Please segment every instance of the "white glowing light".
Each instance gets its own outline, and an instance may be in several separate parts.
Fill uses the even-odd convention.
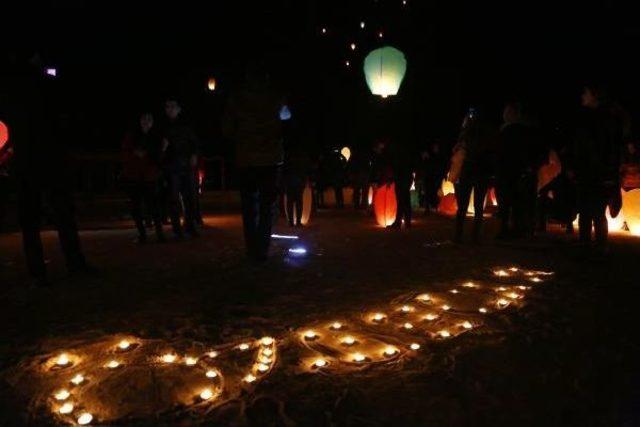
[[[288,250],[289,254],[293,255],[300,256],[307,254],[307,250],[305,248],[301,247],[294,247],[296,248],[291,248]]]
[[[198,360],[197,358],[193,357],[186,357],[185,360],[185,364],[188,366],[193,366],[197,364]]]
[[[245,351],[249,349],[250,347],[250,345],[246,343],[240,343],[242,344],[238,345],[238,349],[241,351]]]
[[[108,362],[106,366],[107,368],[112,369],[118,368],[120,365],[120,363],[119,362],[115,360],[112,360]]]
[[[360,23],[360,28],[363,29],[364,29],[366,24],[364,23],[366,22],[362,21]]]
[[[67,399],[70,395],[70,393],[69,391],[65,389],[62,389],[57,392],[56,392],[54,396],[56,400],[62,401]]]
[[[515,292],[512,292],[507,294],[508,297],[513,299],[517,299],[521,297],[521,295]]]
[[[508,269],[511,270],[509,271],[516,272],[520,270],[516,267],[512,267]]]
[[[410,323],[408,322],[403,324],[403,328],[408,330],[413,329],[413,325]]]
[[[71,383],[75,384],[73,385],[78,385],[82,383],[84,380],[84,379],[83,375],[79,374],[77,374],[71,379]]]
[[[466,329],[470,329],[473,328],[473,324],[471,322],[467,321],[466,321],[462,323],[462,327]]]
[[[219,355],[217,351],[211,351],[206,355],[210,358],[215,358]]]
[[[384,354],[387,356],[391,356],[395,355],[398,351],[397,348],[390,346],[384,350]]]
[[[272,359],[271,359],[268,357],[264,356],[260,356],[258,359],[259,362],[268,365],[272,363]]]
[[[466,283],[465,283],[461,286],[468,288],[474,288],[477,286],[472,282],[468,282]]]
[[[353,361],[358,362],[362,362],[366,360],[366,358],[363,354],[359,353],[355,353],[353,356]]]
[[[68,402],[64,404],[59,408],[59,413],[64,415],[69,414],[73,411],[74,407],[74,406],[72,403]]]
[[[331,326],[330,328],[334,330],[339,330],[344,326],[339,322],[334,322]]]
[[[427,302],[431,300],[431,299],[430,295],[425,293],[417,296],[416,299],[422,302]]]
[[[121,350],[127,350],[130,346],[130,345],[129,341],[125,340],[123,340],[119,342],[118,347]]]
[[[483,307],[480,307],[478,310],[479,312],[485,314],[483,313],[487,313],[487,309]]]
[[[326,28],[322,28],[321,30],[322,34],[326,34],[327,33],[327,29]]]
[[[450,306],[445,304],[444,306],[443,304],[442,308],[441,306],[442,310],[447,311],[451,309],[451,307]]]
[[[351,43],[350,46],[351,50],[354,51],[355,51],[356,47],[356,44],[355,43]]]
[[[262,353],[263,355],[268,357],[272,355],[273,354],[273,350],[269,349],[270,348],[266,348],[262,350]]]
[[[386,317],[383,313],[376,313],[375,315],[374,313],[373,319],[374,321],[379,322],[383,321]]]
[[[219,375],[218,374],[215,370],[208,370],[205,375],[206,375],[207,378],[215,378]]]
[[[420,344],[416,343],[414,343],[410,344],[411,351],[412,350],[419,350],[421,348]]]
[[[57,69],[55,68],[46,68],[45,70],[45,74],[52,77],[56,77],[57,75]]]
[[[443,338],[447,338],[450,337],[450,333],[446,330],[442,330],[437,333]]]
[[[93,419],[93,417],[90,413],[86,412],[79,416],[77,420],[78,424],[82,425],[86,425],[90,423]]]
[[[312,330],[307,330],[304,335],[305,339],[311,340],[317,338],[318,335]]]
[[[499,299],[497,302],[498,305],[501,306],[505,306],[509,304],[509,301],[505,299]]]
[[[494,270],[494,275],[498,276],[499,277],[508,277],[509,275],[509,273],[507,271],[503,270],[496,270],[495,272]]]
[[[207,388],[200,393],[200,398],[205,401],[210,399],[213,397],[213,393],[211,389]]]
[[[313,366],[317,368],[321,368],[326,366],[327,365],[327,361],[324,359],[321,358],[317,359],[313,362]]]
[[[162,361],[165,363],[174,363],[177,357],[175,354],[167,353],[162,356]]]
[[[405,305],[401,307],[401,311],[404,313],[408,313],[413,311],[414,309],[413,307],[408,305]]]
[[[269,346],[273,345],[274,341],[275,340],[271,337],[266,336],[268,337],[263,337],[261,340],[261,344],[264,346]]]
[[[496,289],[499,290],[497,291],[503,292],[507,291],[507,288],[503,287],[500,287]]]
[[[292,115],[290,110],[287,105],[283,105],[280,110],[279,113],[279,117],[281,121],[287,121],[291,119]]]
[[[295,240],[299,239],[299,237],[294,235],[288,235],[272,234],[271,237],[275,239],[288,240]]]
[[[460,292],[456,289],[453,289],[449,291],[454,294],[456,294]]]
[[[350,346],[351,345],[355,344],[356,341],[354,337],[350,336],[346,336],[341,339],[342,344]]]
[[[247,374],[243,379],[244,382],[248,383],[252,383],[256,381],[256,377],[254,375],[250,374]]]
[[[59,355],[55,362],[58,366],[66,366],[70,364],[70,361],[68,355],[65,353],[63,353]]]
[[[435,314],[431,313],[430,313],[426,315],[425,314],[424,319],[428,321],[432,321],[438,318],[439,316]]]
[[[543,282],[541,281],[543,280],[538,277],[534,277],[530,278],[530,281],[536,283]]]
[[[260,373],[264,373],[268,371],[269,370],[269,366],[266,364],[260,363],[257,365],[257,369]]]

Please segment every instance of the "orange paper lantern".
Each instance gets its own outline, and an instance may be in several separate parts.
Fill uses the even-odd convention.
[[[378,224],[385,227],[395,223],[397,212],[397,204],[395,190],[395,184],[384,185],[377,188],[374,192],[373,201],[375,217]]]
[[[438,206],[438,212],[444,215],[450,216],[454,216],[457,212],[457,202],[456,197],[454,193],[450,193],[442,197]]]
[[[9,133],[8,128],[1,120],[0,123],[0,149],[4,148],[3,147],[7,142],[9,138]]]

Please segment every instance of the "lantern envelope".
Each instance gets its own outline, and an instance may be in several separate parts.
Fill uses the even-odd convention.
[[[399,50],[393,47],[387,46],[375,50],[368,54],[364,62],[364,71],[367,84],[372,94],[381,96],[385,98],[391,95],[396,95],[398,92],[406,72],[407,63],[404,54]]]
[[[8,128],[1,120],[0,123],[0,150],[6,144],[9,138],[9,133]]]
[[[384,185],[377,188],[374,192],[373,199],[374,211],[377,223],[381,226],[390,226],[395,222],[397,213],[397,204],[395,190],[395,184],[388,185]]]
[[[635,236],[640,236],[640,189],[635,189],[627,192],[623,192],[622,197],[626,223],[631,234]]]

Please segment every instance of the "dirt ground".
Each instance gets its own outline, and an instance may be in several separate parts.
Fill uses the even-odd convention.
[[[4,328],[0,345],[0,369],[5,375],[27,358],[50,351],[57,345],[78,338],[124,333],[146,338],[185,339],[222,343],[244,337],[280,336],[305,324],[391,299],[408,291],[437,289],[482,275],[495,266],[513,265],[556,272],[554,278],[534,291],[523,308],[494,317],[491,328],[480,328],[450,341],[429,345],[421,354],[401,366],[379,367],[342,375],[295,375],[283,365],[295,359],[295,351],[283,354],[272,375],[245,398],[244,417],[237,417],[237,408],[224,408],[201,417],[178,420],[162,417],[130,423],[137,425],[246,425],[357,426],[472,425],[625,426],[640,425],[640,377],[638,373],[638,342],[634,332],[638,319],[640,240],[627,237],[612,237],[610,254],[596,255],[582,249],[557,230],[534,240],[497,243],[490,238],[495,226],[490,220],[483,245],[455,245],[450,242],[452,220],[438,216],[418,217],[413,229],[400,231],[381,230],[365,213],[348,210],[318,212],[310,225],[298,232],[309,253],[303,260],[291,261],[284,256],[290,242],[275,241],[269,262],[256,266],[244,258],[239,215],[210,214],[200,239],[140,246],[134,243],[135,230],[111,222],[106,229],[82,231],[82,240],[88,259],[101,270],[97,277],[66,277],[54,232],[45,232],[45,246],[54,287],[50,290],[26,289],[19,234],[0,234],[0,321]],[[4,382],[0,391],[0,426],[51,423],[50,417],[27,410],[29,399]],[[281,220],[276,232],[289,232]]]

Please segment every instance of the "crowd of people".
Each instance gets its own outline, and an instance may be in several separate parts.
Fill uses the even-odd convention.
[[[490,112],[481,108],[469,109],[456,141],[432,141],[421,148],[392,133],[365,146],[352,146],[350,159],[334,146],[314,156],[304,144],[287,137],[284,127],[291,115],[264,68],[257,63],[247,69],[244,84],[229,97],[222,122],[223,135],[234,143],[237,181],[241,196],[246,255],[259,262],[267,258],[279,195],[286,195],[285,209],[290,227],[302,226],[303,191],[312,186],[315,209],[326,207],[324,196],[328,188],[334,191],[336,209],[345,207],[344,188],[352,187],[354,209],[367,209],[371,189],[395,183],[398,216],[390,228],[411,227],[413,214],[412,188],[419,196],[419,203],[427,214],[438,210],[444,179],[454,184],[457,206],[454,241],[462,243],[469,204],[473,194],[472,242],[481,242],[486,196],[491,187],[496,189],[500,228],[497,239],[526,238],[543,229],[551,212],[572,232],[574,218],[579,214],[580,242],[589,243],[594,228],[596,243],[602,248],[607,241],[606,207],[614,216],[620,209],[620,187],[635,188],[639,170],[640,153],[629,137],[629,121],[621,108],[607,97],[605,90],[595,85],[585,86],[578,118],[564,144],[551,143],[525,105],[519,102],[506,102],[499,127],[492,119]],[[11,156],[18,186],[20,222],[28,269],[38,286],[48,286],[40,232],[43,193],[47,193],[70,272],[90,273],[94,271],[82,254],[68,181],[65,153],[57,144],[55,118],[49,113],[50,102],[44,97],[46,81],[34,75],[33,67],[14,69],[13,86],[3,93],[11,107],[1,112],[12,130],[12,140],[2,148],[3,165]],[[166,97],[163,117],[157,118],[150,112],[142,112],[123,142],[121,183],[130,198],[132,215],[141,244],[147,241],[147,224],[152,223],[158,242],[167,241],[162,225],[169,220],[175,238],[198,237],[201,222],[198,170],[200,143],[193,128],[184,120],[179,99]],[[558,165],[554,173],[540,174],[551,162]],[[7,175],[5,165],[0,173]]]

